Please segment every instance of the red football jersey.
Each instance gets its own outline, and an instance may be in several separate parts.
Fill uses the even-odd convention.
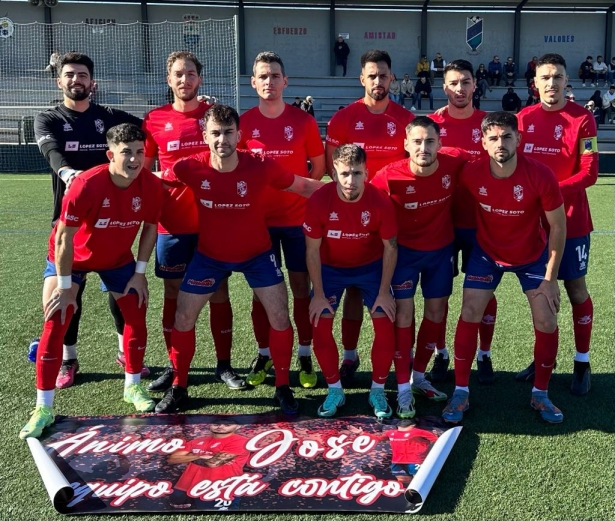
[[[406,464],[419,464],[423,463],[430,449],[431,445],[437,441],[438,436],[429,431],[414,427],[411,431],[390,430],[385,432],[383,436],[389,439],[392,453],[391,460],[392,463]]]
[[[328,123],[326,140],[327,144],[336,147],[345,144],[354,144],[362,147],[366,153],[369,180],[373,178],[379,170],[391,163],[407,157],[404,147],[404,142],[406,135],[405,128],[414,118],[414,114],[398,104],[390,101],[385,112],[378,114],[371,113],[365,105],[362,98],[337,112]]]
[[[289,188],[294,182],[294,174],[286,170],[274,160],[255,155],[247,151],[238,151],[239,161],[238,166],[232,172],[219,172],[210,166],[210,151],[179,160],[170,170],[163,173],[163,180],[172,183],[178,181],[187,185],[194,192],[199,214],[200,230],[197,249],[202,254],[219,261],[234,263],[242,262],[253,258],[271,248],[271,242],[266,223],[266,205],[265,192],[270,187],[282,190]]]
[[[551,168],[557,177],[564,200],[567,223],[567,238],[583,237],[593,230],[589,205],[585,189],[596,182],[598,175],[598,157],[596,141],[597,131],[595,120],[590,112],[574,102],[567,102],[563,109],[551,112],[545,110],[538,104],[523,109],[518,115],[519,127],[522,137],[521,149],[527,156],[539,161]]]
[[[220,453],[235,454],[234,459],[218,467],[209,467],[192,462],[187,466],[174,488],[178,490],[189,491],[195,485],[204,480],[216,481],[243,474],[243,469],[249,458],[250,453],[245,446],[247,441],[245,437],[235,434],[231,434],[222,438],[217,438],[210,436],[195,439],[187,443],[184,450],[194,454],[200,454],[206,456],[214,456]],[[195,460],[199,462],[208,460]]]
[[[458,176],[469,156],[460,149],[442,148],[438,153],[439,168],[430,176],[418,176],[411,172],[408,158],[392,164],[379,171],[371,182],[375,186],[388,193],[393,201],[399,229],[398,243],[412,249],[422,251],[433,251],[444,247],[453,242],[454,237],[451,210],[452,197],[458,180]]]
[[[466,186],[479,205],[477,217],[477,240],[480,246],[495,262],[507,266],[517,266],[534,262],[540,257],[547,244],[546,233],[540,222],[544,211],[553,211],[562,205],[563,201],[555,175],[549,168],[532,159],[519,155],[516,171],[509,178],[496,178],[491,174],[489,158],[468,164],[463,170],[460,176],[460,183]]]
[[[74,254],[72,269],[78,271],[94,271],[118,268],[127,264],[134,259],[131,249],[142,222],[157,224],[163,197],[161,181],[148,170],[144,169],[128,188],[121,189],[112,182],[109,171],[109,165],[105,164],[89,169],[75,178],[63,198],[60,220],[67,226],[79,228],[73,238]],[[55,262],[55,244],[56,224],[50,236],[48,246],[48,256],[50,261]]]
[[[145,156],[149,158],[158,157],[161,170],[169,170],[177,160],[209,149],[203,139],[203,115],[212,106],[205,103],[200,103],[198,108],[190,112],[180,112],[175,110],[172,105],[168,104],[153,110],[146,115],[143,122],[143,129],[146,133]],[[198,215],[193,194],[186,186],[167,189],[158,229],[159,233],[183,234],[190,233],[198,233]]]
[[[309,113],[286,103],[284,112],[278,117],[273,119],[265,117],[256,106],[241,116],[240,125],[242,140],[239,146],[278,161],[286,170],[303,177],[309,177],[308,159],[324,155],[324,149],[317,122]],[[293,226],[302,226],[307,199],[297,194],[272,190],[269,194],[268,203],[267,224],[272,227]]]
[[[475,110],[469,118],[463,119],[452,118],[447,111],[442,115],[433,114],[429,116],[440,126],[440,136],[443,146],[460,148],[468,152],[475,159],[489,156],[482,145],[482,139],[481,122],[487,112]],[[476,228],[476,204],[473,198],[464,187],[458,185],[453,197],[452,211],[453,217],[454,228]]]
[[[359,200],[352,202],[342,201],[337,192],[337,183],[332,182],[327,184],[312,195],[308,202],[303,226],[305,235],[314,239],[322,239],[320,254],[322,264],[340,268],[364,266],[383,257],[383,240],[389,240],[397,235],[397,227],[393,205],[387,196],[376,188],[368,184]]]

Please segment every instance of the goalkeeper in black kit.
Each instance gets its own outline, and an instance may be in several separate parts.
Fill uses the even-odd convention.
[[[106,155],[107,145],[105,134],[110,128],[123,123],[131,123],[141,128],[142,120],[126,112],[90,103],[89,97],[93,84],[93,62],[87,55],[70,52],[60,58],[57,68],[57,84],[63,94],[62,104],[38,114],[35,119],[34,128],[38,147],[52,169],[53,208],[52,225],[60,217],[62,198],[73,179],[83,171],[108,162]],[[76,298],[78,307],[74,314],[64,340],[62,366],[56,382],[57,389],[73,386],[75,375],[79,369],[76,348],[78,331],[81,314],[82,296],[86,284],[84,280]],[[125,366],[125,358],[122,349],[122,339],[124,327],[124,320],[115,300],[109,292],[109,306],[114,319],[119,339],[118,364]],[[143,365],[142,376],[149,375],[149,369]]]

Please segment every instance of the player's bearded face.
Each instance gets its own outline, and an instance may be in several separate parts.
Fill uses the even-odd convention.
[[[469,71],[453,71],[455,70],[447,72],[443,88],[450,104],[458,108],[464,108],[472,103],[472,95],[475,89],[475,81]]]
[[[199,76],[196,66],[191,60],[180,60],[174,61],[167,78],[168,84],[171,88],[176,100],[180,100],[185,102],[190,101],[196,97],[203,78]]]
[[[113,176],[117,176],[131,181],[137,178],[143,166],[144,158],[144,143],[141,141],[136,141],[129,143],[121,143],[111,145],[107,154],[110,160],[110,171]]]
[[[204,134],[204,138],[210,149],[211,153],[222,159],[232,156],[236,150],[239,137],[239,133],[234,122],[230,125],[212,120],[211,119],[207,122]]]
[[[544,64],[536,68],[535,85],[539,92],[540,98],[542,102],[548,105],[556,105],[564,99],[565,88],[568,83],[568,77],[565,68],[561,65]]]
[[[60,78],[58,78],[58,85],[61,89],[64,96],[74,101],[81,101],[87,99],[90,94],[92,81],[88,70],[85,65],[77,64],[67,64],[62,69]]]
[[[273,101],[281,99],[284,91],[288,83],[288,78],[285,76],[280,63],[269,63],[259,62],[255,65],[254,74],[251,79],[251,85],[256,91],[260,99],[267,101]]]
[[[404,142],[404,147],[409,154],[411,162],[420,167],[429,167],[437,161],[437,153],[441,146],[440,139],[435,129],[430,126],[426,128],[415,126],[408,133]]]
[[[483,136],[483,146],[493,160],[500,164],[504,164],[514,158],[516,154],[516,150],[520,142],[520,135],[509,127],[502,127],[492,126]]]
[[[213,423],[209,425],[209,429],[211,433],[220,435],[225,434],[229,434],[235,432],[240,426],[236,424],[219,424]]]
[[[337,184],[337,192],[341,199],[348,201],[355,201],[361,196],[364,190],[367,177],[366,165],[354,163],[348,164],[339,161],[334,163],[335,177]]]
[[[362,84],[365,88],[365,94],[377,102],[388,97],[391,78],[391,74],[388,65],[384,62],[368,62],[362,70],[360,78]]]

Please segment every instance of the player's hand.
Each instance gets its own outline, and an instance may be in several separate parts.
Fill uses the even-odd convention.
[[[379,294],[370,310],[372,314],[377,312],[377,308],[380,307],[391,321],[395,322],[396,304],[394,298],[389,292],[384,294]]]
[[[83,172],[82,170],[76,170],[74,173],[74,175],[70,176],[66,182],[66,189],[67,191],[70,187],[73,181],[79,174]]]
[[[77,304],[72,289],[63,289],[55,288],[52,293],[49,300],[45,304],[43,308],[45,321],[50,320],[53,315],[59,310],[61,313],[61,325],[65,323],[67,309],[71,306],[73,307],[73,311],[77,311]]]
[[[137,294],[139,299],[138,305],[139,309],[144,303],[147,308],[148,304],[148,300],[149,296],[147,278],[146,280],[145,274],[135,273],[128,282],[126,287],[122,296],[126,296],[132,288],[135,290]]]
[[[535,291],[533,297],[534,298],[541,294],[545,296],[547,300],[549,306],[553,314],[555,315],[559,312],[560,306],[560,298],[561,298],[559,286],[557,280],[551,281],[543,280],[540,285]]]
[[[326,309],[333,315],[336,313],[330,304],[327,298],[323,296],[315,296],[310,300],[309,310],[309,314],[310,322],[316,327],[318,323],[320,316]]]
[[[360,427],[356,427],[352,425],[348,425],[346,428],[352,433],[356,435],[359,435],[363,433],[363,429]]]
[[[446,113],[447,109],[447,105],[445,105],[434,112],[434,115],[442,116]]]

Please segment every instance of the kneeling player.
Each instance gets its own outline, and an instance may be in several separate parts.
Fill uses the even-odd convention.
[[[491,159],[482,159],[467,166],[460,175],[460,184],[466,187],[479,204],[477,219],[477,243],[470,257],[465,277],[462,309],[455,336],[455,374],[456,388],[452,398],[442,414],[445,421],[456,423],[462,420],[464,411],[469,407],[469,376],[473,358],[476,353],[478,328],[485,308],[506,271],[516,274],[529,301],[535,332],[534,354],[536,370],[531,406],[538,411],[546,422],[559,423],[564,419],[562,413],[548,398],[547,391],[558,348],[557,312],[561,303],[557,275],[565,244],[566,224],[563,201],[555,175],[549,168],[532,159],[517,155],[516,150],[520,142],[516,116],[506,112],[496,112],[487,115],[482,121],[483,144]],[[547,244],[546,233],[540,223],[544,211],[550,230]]]
[[[384,394],[384,386],[392,363],[395,346],[394,325],[395,305],[390,286],[397,259],[397,227],[392,203],[386,195],[371,185],[367,185],[366,155],[362,148],[355,145],[342,145],[333,152],[333,162],[335,183],[330,183],[316,193],[308,202],[304,225],[307,247],[307,264],[313,286],[313,296],[310,305],[310,319],[313,323],[314,351],[329,388],[328,397],[318,410],[318,416],[331,417],[346,402],[340,379],[338,349],[332,333],[334,315],[343,293],[349,287],[358,288],[371,315],[375,334],[372,350],[372,384],[369,401],[377,418],[388,418],[393,414]]]
[[[62,362],[62,340],[76,307],[76,296],[87,272],[96,271],[117,302],[125,319],[123,343],[126,361],[124,400],[135,405],[137,412],[152,411],[155,405],[140,382],[147,337],[146,320],[148,293],[145,270],[156,240],[156,225],[162,200],[162,187],[160,181],[147,170],[143,169],[145,135],[136,125],[122,124],[110,129],[107,133],[109,163],[91,169],[76,177],[63,199],[61,216],[51,234],[43,291],[44,326],[37,354],[36,367],[37,393],[36,408],[30,420],[19,433],[21,438],[40,436],[43,429],[55,421],[52,410],[56,378]],[[142,222],[144,227],[140,239],[136,266],[131,249]]]

